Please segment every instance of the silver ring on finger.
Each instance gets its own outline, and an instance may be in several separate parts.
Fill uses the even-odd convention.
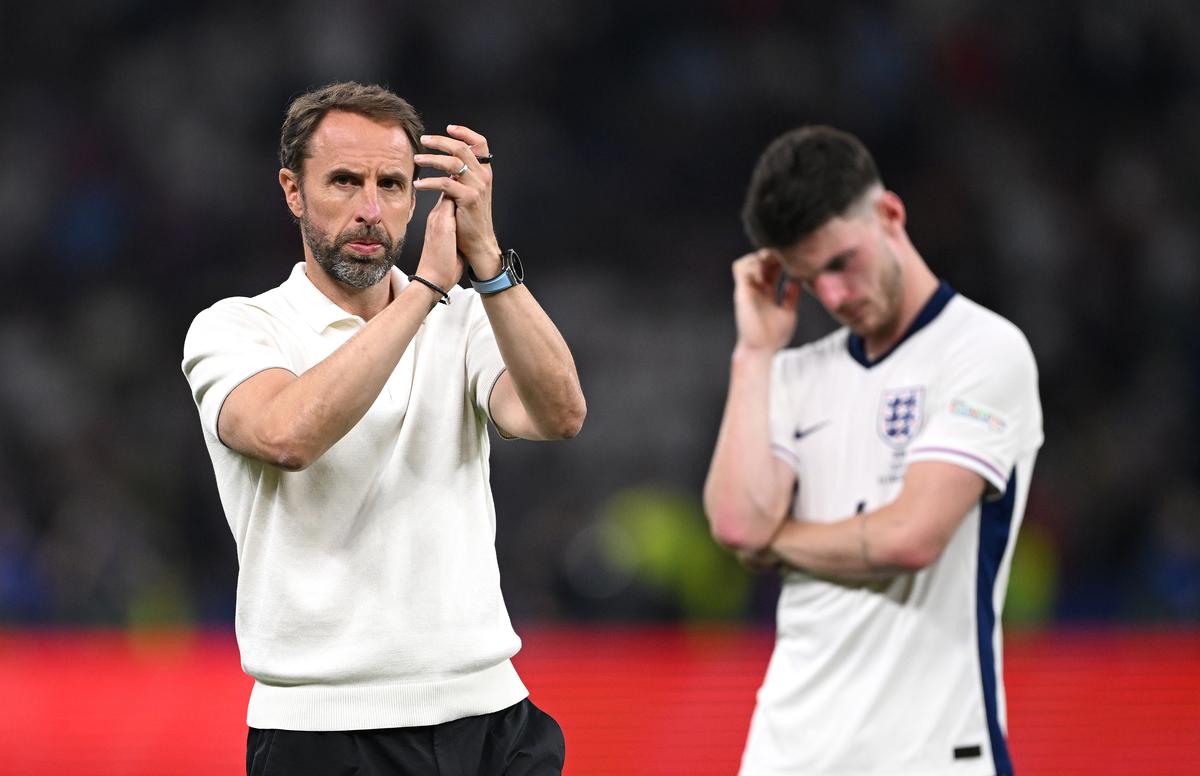
[[[453,177],[458,177],[462,175],[467,172],[469,167],[468,163],[464,162],[462,166],[459,170],[452,174]]]

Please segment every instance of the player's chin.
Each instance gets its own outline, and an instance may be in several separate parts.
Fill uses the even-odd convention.
[[[345,248],[339,251],[339,258],[344,262],[350,265],[364,268],[375,265],[380,265],[388,263],[388,255],[386,251],[376,251],[371,254],[364,254]]]
[[[874,329],[868,316],[860,314],[856,315],[842,315],[836,316],[839,323],[849,329],[852,334],[865,337],[870,334]]]

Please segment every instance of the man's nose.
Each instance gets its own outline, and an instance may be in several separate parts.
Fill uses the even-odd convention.
[[[847,295],[845,285],[837,276],[821,274],[811,282],[811,288],[814,294],[825,308],[830,311],[836,311],[845,300]]]
[[[355,216],[356,221],[372,225],[381,222],[381,212],[376,189],[372,184],[367,184],[362,188],[357,205]]]

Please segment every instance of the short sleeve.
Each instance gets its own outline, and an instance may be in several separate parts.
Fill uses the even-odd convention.
[[[223,403],[233,389],[252,376],[267,369],[280,368],[294,371],[273,339],[262,318],[266,314],[251,306],[227,300],[201,312],[194,320],[185,338],[182,368],[191,389],[205,431],[218,440],[217,423]]]
[[[978,473],[1000,494],[1006,490],[1010,473],[1019,458],[1038,449],[1042,442],[1042,420],[1035,360],[1026,340],[1010,323],[983,341],[973,340],[969,346],[949,355],[945,372],[931,398],[937,404],[927,407],[928,418],[908,449],[908,463],[935,460],[956,464]]]
[[[780,351],[773,360],[769,396],[769,429],[772,453],[793,468],[798,465],[799,459],[794,449],[795,413],[793,409],[792,384],[793,373],[797,367],[790,351]]]
[[[480,300],[476,295],[472,302],[467,340],[466,353],[467,386],[479,411],[496,425],[494,420],[491,416],[489,404],[492,391],[497,381],[506,368],[499,350],[492,327]]]

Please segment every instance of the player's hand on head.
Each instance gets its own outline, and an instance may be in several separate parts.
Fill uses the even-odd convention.
[[[493,174],[490,162],[491,154],[486,137],[467,127],[449,124],[446,135],[426,135],[421,138],[427,148],[443,153],[418,153],[414,159],[419,166],[444,172],[446,177],[421,178],[415,182],[416,189],[437,190],[454,202],[458,249],[468,260],[477,277],[490,279],[500,272],[500,251],[492,219],[492,190]]]
[[[456,233],[455,202],[444,195],[438,198],[427,219],[423,248],[416,274],[425,279],[447,290],[458,283],[464,270],[463,261],[456,248]]]
[[[787,346],[795,331],[798,306],[802,290],[800,284],[788,277],[775,254],[766,248],[745,255],[733,263],[735,317],[739,346],[773,352]]]

